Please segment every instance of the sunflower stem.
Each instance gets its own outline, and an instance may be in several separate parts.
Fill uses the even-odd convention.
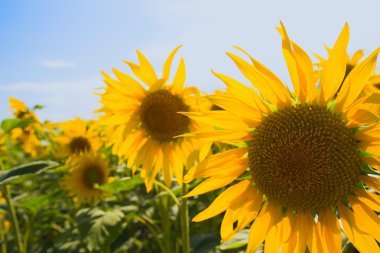
[[[167,186],[160,182],[155,180],[154,183],[156,185],[161,188],[166,192],[167,192],[169,196],[170,196],[177,206],[180,206],[180,203],[178,199],[173,193]]]
[[[11,218],[12,227],[15,234],[16,243],[17,243],[18,252],[23,253],[24,251],[24,249],[22,245],[22,241],[19,227],[19,223],[17,217],[16,212],[12,199],[10,191],[10,187],[11,186],[7,185],[3,187],[4,196],[6,200],[9,212],[10,212]]]
[[[189,230],[189,222],[188,203],[187,198],[182,198],[181,203],[181,208],[180,212],[181,218],[182,239],[182,243],[183,253],[190,253],[190,249]],[[183,183],[182,188],[182,196],[184,196],[187,192],[187,184]]]
[[[0,223],[0,240],[2,241],[1,246],[1,253],[7,253],[7,247],[5,233],[5,229],[3,227],[2,220]]]

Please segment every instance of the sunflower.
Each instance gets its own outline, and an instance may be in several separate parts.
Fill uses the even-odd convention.
[[[85,152],[78,156],[74,156],[72,160],[68,163],[69,169],[68,175],[63,179],[63,183],[64,187],[68,190],[69,194],[77,198],[79,202],[87,201],[88,202],[93,203],[105,197],[105,192],[95,187],[99,185],[104,185],[110,181],[109,172],[107,161],[98,154],[91,152]]]
[[[54,138],[55,142],[62,145],[63,148],[60,151],[58,155],[63,156],[72,155],[76,155],[88,151],[97,151],[101,146],[101,140],[100,140],[96,125],[93,121],[86,122],[86,121],[80,118],[76,118],[76,119],[61,123],[58,127],[63,131],[59,136]]]
[[[376,241],[380,242],[380,220],[376,213],[380,211],[380,196],[373,191],[380,193],[380,181],[375,175],[380,169],[380,130],[379,115],[373,116],[373,112],[362,108],[380,108],[380,101],[369,97],[357,98],[374,70],[379,49],[353,68],[346,78],[338,95],[334,96],[345,75],[346,67],[346,50],[349,39],[349,28],[346,24],[331,51],[325,66],[317,80],[310,57],[295,43],[291,42],[281,22],[282,49],[294,88],[294,93],[290,92],[277,76],[241,49],[250,58],[249,62],[234,54],[227,53],[255,89],[251,88],[223,74],[214,74],[228,86],[225,94],[208,97],[212,102],[225,110],[208,112],[203,117],[203,121],[208,121],[218,127],[213,131],[201,131],[188,134],[189,137],[204,138],[225,142],[245,142],[246,146],[212,155],[189,170],[183,181],[189,182],[195,178],[208,178],[191,191],[186,197],[197,195],[228,186],[213,202],[209,207],[194,217],[193,221],[201,221],[225,212],[221,227],[221,241],[226,241],[252,222],[249,235],[247,252],[253,252],[265,241],[265,252],[298,252],[305,252],[306,246],[310,252],[340,252],[342,244],[341,230],[360,252],[380,252]],[[187,113],[190,118],[199,119],[199,114]],[[367,103],[374,107],[365,107]]]
[[[349,76],[348,75],[364,56],[364,51],[360,49],[360,50],[355,51],[350,58],[350,56],[347,52],[346,55],[347,56],[345,56],[347,60],[346,64],[345,77]],[[317,54],[314,54],[320,62],[316,64],[321,68],[322,68],[326,65],[327,61],[328,60],[324,58]],[[330,53],[331,51],[332,50],[326,47],[327,52]]]
[[[369,95],[367,94],[376,93],[380,93],[380,74],[376,74],[370,77],[368,84],[365,87],[363,91],[363,93]]]
[[[151,64],[141,52],[137,51],[139,65],[129,61],[124,61],[140,81],[116,69],[112,69],[117,79],[111,78],[107,73],[102,73],[107,85],[100,101],[104,106],[97,111],[105,113],[100,118],[100,124],[107,125],[108,145],[112,146],[112,152],[122,158],[128,160],[127,165],[135,171],[141,166],[140,176],[144,179],[147,191],[151,190],[157,174],[161,169],[166,185],[171,186],[173,173],[177,181],[181,186],[183,175],[183,166],[190,167],[200,157],[207,155],[210,145],[203,145],[200,141],[187,139],[182,137],[174,138],[190,131],[196,131],[200,129],[202,124],[198,124],[178,112],[194,112],[200,110],[202,102],[198,90],[194,87],[184,87],[186,73],[184,61],[182,57],[173,80],[169,83],[170,72],[173,59],[180,46],[173,50],[164,64],[162,77],[158,78]]]
[[[43,149],[40,142],[38,134],[42,129],[41,123],[39,121],[36,115],[30,110],[26,106],[23,102],[15,98],[9,98],[10,107],[13,109],[13,115],[18,119],[23,121],[27,125],[23,127],[19,127],[12,129],[10,134],[11,138],[16,142],[16,144],[21,146],[26,153],[34,157],[43,153]]]

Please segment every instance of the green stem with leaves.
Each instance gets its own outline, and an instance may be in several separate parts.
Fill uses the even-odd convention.
[[[189,230],[189,217],[188,206],[188,202],[187,198],[182,198],[181,202],[180,211],[181,222],[182,238],[182,243],[183,253],[190,253],[190,249]],[[186,195],[187,191],[187,184],[183,183],[182,188],[182,196]]]
[[[10,191],[10,187],[11,186],[7,185],[3,187],[3,192],[5,196],[4,196],[6,200],[9,212],[10,212],[12,227],[15,235],[18,251],[18,252],[23,253],[24,251],[19,227],[19,223],[17,217],[16,212],[12,199]]]
[[[14,207],[11,195],[11,190],[9,185],[6,185],[2,187],[3,194],[6,200],[9,212],[10,212],[12,226],[15,236],[17,244],[18,251],[21,253],[25,252],[24,251],[20,232],[19,225],[16,213],[15,207]],[[0,159],[0,170],[4,170],[3,160]]]

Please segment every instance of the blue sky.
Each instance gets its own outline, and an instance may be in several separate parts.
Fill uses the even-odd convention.
[[[278,25],[280,19],[284,22],[291,38],[299,44],[310,54],[314,52],[326,56],[323,44],[332,45],[344,24],[347,20],[351,29],[349,53],[361,48],[368,54],[380,45],[379,18],[380,1],[374,1],[319,1],[268,1],[238,0],[234,1],[220,0],[153,0],[147,1],[105,0],[48,0],[18,1],[0,1],[0,120],[9,117],[8,97],[12,96],[24,100],[29,107],[39,103],[47,107],[37,113],[40,118],[56,121],[69,119],[79,116],[87,119],[97,117],[91,112],[99,107],[98,97],[92,93],[103,86],[100,70],[111,72],[111,67],[116,67],[126,72],[130,71],[121,60],[136,60],[135,49],[142,50],[160,72],[164,61],[170,51],[179,44],[185,44],[178,55],[185,57],[187,69],[187,84],[197,86],[208,93],[223,86],[210,72],[211,68],[244,81],[224,52],[233,50],[232,45],[240,45],[275,72],[280,78],[289,84],[289,79],[281,51],[281,39],[274,27]]]

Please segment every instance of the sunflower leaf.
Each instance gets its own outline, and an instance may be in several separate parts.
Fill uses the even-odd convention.
[[[12,118],[10,119],[6,119],[1,122],[1,127],[6,134],[15,128],[23,128],[34,122],[34,119],[27,119],[25,120],[16,118]]]
[[[10,182],[15,179],[17,179],[22,176],[30,174],[39,174],[51,168],[58,166],[58,163],[51,161],[36,161],[38,162],[34,162],[16,167],[5,171],[0,171],[0,185],[2,185]]]
[[[110,192],[115,193],[123,191],[128,191],[132,190],[139,185],[144,183],[142,179],[139,177],[132,177],[134,178],[126,177],[128,178],[117,179],[107,184],[100,186],[99,185],[99,189]]]
[[[248,241],[249,233],[249,229],[245,229],[236,234],[236,235],[234,238],[226,242],[223,243],[218,247],[222,250],[231,250],[235,249],[240,248],[247,245]]]
[[[64,195],[62,191],[55,191],[53,192],[48,194],[36,196],[31,198],[30,197],[24,198],[18,202],[20,207],[25,208],[29,210],[33,213],[37,213],[43,208],[51,204],[55,201],[60,198]]]
[[[91,209],[86,208],[79,211],[75,218],[78,224],[80,235],[82,239],[87,245],[87,249],[91,252],[96,249],[109,248],[112,243],[119,235],[122,231],[122,226],[124,219],[124,213],[117,209],[106,211],[101,210],[97,208]]]

